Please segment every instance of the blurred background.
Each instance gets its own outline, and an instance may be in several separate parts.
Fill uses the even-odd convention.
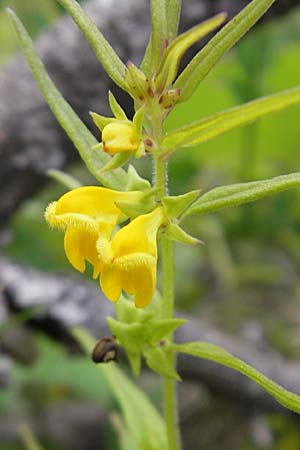
[[[117,439],[110,420],[111,413],[119,408],[91,361],[81,355],[68,332],[68,327],[75,324],[89,327],[96,336],[105,331],[105,315],[112,312],[104,299],[95,306],[85,298],[91,288],[95,297],[96,287],[73,273],[64,255],[62,234],[48,231],[43,219],[44,206],[64,192],[64,187],[46,178],[45,171],[51,168],[64,168],[84,183],[92,183],[90,177],[41,100],[20,56],[16,37],[4,11],[6,5],[13,7],[38,45],[47,67],[72,105],[92,128],[86,112],[91,109],[103,114],[107,113],[106,93],[109,85],[102,71],[76,47],[80,34],[74,31],[70,22],[59,17],[64,13],[54,0],[0,0],[0,149],[1,157],[0,184],[2,188],[0,285],[2,301],[0,307],[0,450],[18,450],[24,448],[18,433],[19,424],[26,421],[40,439],[45,450],[118,450]],[[285,381],[291,388],[300,387],[300,191],[295,189],[256,203],[189,220],[185,227],[205,242],[205,246],[191,248],[178,245],[176,249],[177,282],[176,295],[177,309],[192,317],[195,331],[199,322],[199,335],[207,330],[208,340],[217,332],[221,342],[227,339],[241,349],[240,356],[251,361],[251,350],[260,361],[260,368]],[[282,3],[282,7],[263,21],[224,58],[203,83],[191,100],[179,106],[168,118],[166,126],[169,130],[228,107],[300,84],[300,2]],[[299,417],[288,413],[263,399],[259,403],[248,387],[235,392],[229,377],[224,388],[199,370],[186,368],[183,360],[182,370],[187,372],[186,381],[180,386],[181,418],[185,448],[191,450],[296,450],[300,449]],[[183,150],[171,158],[169,179],[171,194],[179,194],[191,189],[208,189],[220,185],[267,178],[300,171],[300,107],[294,107],[196,148]],[[87,1],[98,18],[101,3],[103,16],[111,18],[105,25],[122,57],[139,60],[149,28],[147,17],[139,15],[146,9],[143,1],[130,11],[125,1],[119,2],[126,13],[117,15],[113,2]],[[183,1],[183,30],[213,11],[200,1]],[[140,384],[146,389],[155,403],[159,406],[161,393],[158,378],[144,371]],[[151,178],[150,162],[142,160],[136,165],[145,177]],[[114,92],[129,112],[132,105],[113,87]],[[99,324],[92,308],[99,308]],[[215,9],[221,11],[221,2],[215,2]],[[238,10],[244,2],[233,2]],[[250,349],[250,354],[242,354],[243,349]]]

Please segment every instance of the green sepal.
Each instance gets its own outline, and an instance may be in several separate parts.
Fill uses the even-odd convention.
[[[193,245],[204,244],[204,242],[192,236],[182,229],[179,225],[174,223],[169,223],[166,227],[164,231],[164,234],[169,240],[178,242],[182,244]]]
[[[155,315],[155,311],[149,310],[149,308],[145,309],[137,308],[132,301],[128,300],[121,296],[120,300],[116,304],[115,308],[117,317],[119,321],[129,324],[134,322],[138,322],[143,323],[151,319]]]
[[[182,127],[165,135],[162,141],[162,148],[161,157],[169,157],[176,149],[181,148],[194,146],[213,139],[234,129],[248,124],[266,115],[283,110],[295,104],[300,104],[300,88],[296,87],[269,96],[263,97],[218,113]]]
[[[172,333],[178,328],[187,322],[185,319],[180,319],[174,318],[172,319],[155,319],[151,320],[151,324],[149,324],[150,328],[150,336],[149,343],[151,344],[155,344],[159,343],[162,339],[166,337],[171,333]]]
[[[144,107],[140,107],[136,112],[134,115],[133,119],[133,123],[139,136],[141,135],[144,121],[144,117],[145,113]]]
[[[166,50],[154,80],[154,85],[159,92],[163,91],[166,87],[170,86],[176,77],[181,59],[184,54],[193,44],[218,27],[224,22],[227,16],[224,12],[196,26],[175,38]]]
[[[168,349],[197,357],[216,362],[239,372],[251,379],[272,396],[283,406],[299,414],[300,412],[300,396],[294,394],[268,378],[257,370],[240,359],[234,356],[219,346],[205,342],[188,342],[190,343],[178,344],[169,344]]]
[[[131,218],[134,218],[140,215],[146,214],[152,211],[156,205],[153,197],[149,195],[145,194],[140,201],[134,204],[133,203],[121,202],[116,202],[116,204],[121,211],[127,216]]]
[[[75,0],[58,0],[59,3],[65,8],[91,45],[94,50],[96,56],[112,80],[125,91],[128,91],[125,79],[125,73],[126,67],[114,50],[94,23]]]
[[[121,106],[120,106],[115,97],[112,93],[113,92],[109,91],[109,103],[111,110],[114,115],[116,119],[121,120],[128,120],[125,112]]]
[[[112,334],[112,335],[116,337],[118,341],[125,349],[129,353],[133,353],[137,354],[141,352],[144,346],[148,339],[148,330],[140,323],[135,322],[130,324],[123,323],[116,320],[111,317],[107,317],[107,321]]]
[[[159,100],[159,104],[161,108],[165,110],[169,110],[174,107],[174,105],[178,102],[180,95],[180,89],[170,89],[165,92],[162,95]]]
[[[117,121],[115,120],[117,119],[113,118],[106,117],[94,112],[89,112],[90,116],[91,116],[94,123],[100,130],[102,132],[105,126],[111,123],[112,122]]]
[[[114,155],[112,157],[108,163],[101,169],[101,172],[106,172],[119,168],[123,166],[129,161],[132,156],[132,152],[128,151],[129,152],[121,152]]]
[[[182,195],[176,196],[167,196],[162,198],[162,203],[166,213],[169,219],[174,219],[181,215],[187,208],[190,205],[200,196],[201,190],[194,190]]]
[[[252,202],[263,198],[267,196],[276,194],[285,190],[296,187],[300,187],[300,172],[287,175],[284,175],[277,177],[271,179],[231,185],[228,186],[218,187],[206,193],[202,196],[186,210],[182,216],[182,219],[187,216],[193,214],[201,214],[213,212],[224,208],[236,206],[246,203]]]
[[[135,152],[134,155],[135,158],[138,159],[145,155],[145,146],[143,141],[141,139],[139,146]]]
[[[74,189],[79,187],[83,185],[75,178],[75,177],[60,170],[55,169],[51,169],[47,171],[47,175],[53,179],[54,180],[58,182],[65,187],[69,189]]]
[[[126,354],[131,368],[133,373],[136,377],[139,377],[141,368],[141,353],[134,353],[127,351]]]
[[[109,160],[109,156],[103,152],[96,154],[91,148],[97,144],[96,139],[86,126],[80,119],[58,90],[48,74],[34,47],[31,39],[22,23],[11,9],[7,9],[7,12],[17,33],[21,47],[35,79],[45,100],[49,106],[52,112],[76,148],[91,174],[102,184],[106,187],[113,189],[120,190],[126,185],[127,176],[125,170],[119,169],[111,173],[105,174],[100,173],[101,169]]]
[[[275,0],[253,0],[237,15],[215,35],[201,51],[197,53],[192,60],[182,72],[174,84],[175,88],[181,88],[180,102],[186,101],[193,95],[199,84],[207,75],[225,53],[238,42],[271,6]]]
[[[139,175],[134,166],[130,165],[129,165],[127,173],[128,174],[126,187],[126,191],[138,190],[142,191],[146,191],[150,190],[151,186],[150,182]]]
[[[151,88],[149,82],[146,77],[144,73],[130,61],[127,64],[126,77],[126,81],[128,85],[130,95],[139,102],[144,103],[147,98],[153,96]]]
[[[180,377],[173,367],[173,362],[166,354],[162,347],[150,347],[142,353],[145,358],[146,362],[150,369],[164,377],[170,378],[178,381],[182,381]]]

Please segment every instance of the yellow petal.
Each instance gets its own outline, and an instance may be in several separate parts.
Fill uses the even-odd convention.
[[[48,205],[45,214],[45,218],[49,225],[55,228],[64,229],[67,227],[76,228],[83,228],[97,230],[100,223],[106,223],[111,233],[117,221],[118,222],[123,214],[115,204],[119,202],[132,203],[139,201],[143,194],[139,191],[125,192],[121,192],[94,186],[87,186],[78,188],[70,191],[63,195],[57,202],[53,202]]]
[[[81,272],[85,272],[85,259],[93,266],[93,277],[96,278],[99,274],[101,268],[100,263],[96,249],[96,242],[98,238],[98,234],[93,231],[73,229],[67,229],[64,240],[64,246],[67,257],[69,261],[75,269]]]
[[[109,267],[104,269],[101,274],[100,279],[100,285],[103,292],[111,301],[116,302],[118,301],[121,294],[122,288],[122,274],[117,270],[113,269]]]

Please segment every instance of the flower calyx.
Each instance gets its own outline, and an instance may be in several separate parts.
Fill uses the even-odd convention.
[[[186,322],[184,319],[160,319],[158,310],[156,311],[158,305],[154,302],[145,310],[139,310],[135,308],[132,302],[122,297],[116,308],[117,316],[118,320],[108,317],[108,323],[111,331],[119,345],[123,346],[126,352],[133,371],[137,375],[139,374],[141,362],[141,357],[144,356],[149,367],[156,372],[171,378],[179,379],[178,375],[173,369],[167,356],[168,348],[168,335]]]
[[[117,102],[111,91],[109,94],[109,101],[111,109],[115,117],[110,118],[91,112],[90,114],[95,124],[100,130],[102,133],[102,142],[93,147],[94,150],[101,150],[113,156],[112,160],[107,165],[102,168],[103,172],[115,169],[122,166],[133,156],[139,158],[145,154],[145,147],[142,134],[143,130],[144,112],[143,108],[139,108],[136,112],[132,121],[128,119],[125,112]]]

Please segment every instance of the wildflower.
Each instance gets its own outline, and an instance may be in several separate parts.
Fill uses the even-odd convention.
[[[140,139],[138,135],[137,131],[133,123],[129,121],[115,121],[110,123],[103,128],[102,135],[102,142],[104,151],[110,154],[115,154],[121,152],[135,152],[138,148],[140,144]]]
[[[74,268],[81,272],[85,272],[85,259],[93,266],[93,277],[96,278],[100,273],[102,266],[97,254],[96,245],[97,240],[108,241],[115,226],[121,219],[123,214],[116,204],[116,202],[136,203],[143,195],[141,191],[123,192],[116,191],[101,187],[89,186],[78,188],[70,191],[62,196],[59,200],[49,204],[45,212],[45,220],[54,228],[65,230],[64,245],[67,258]]]
[[[157,233],[160,226],[164,223],[165,219],[164,213],[162,207],[158,207],[151,213],[139,216],[118,231],[110,242],[103,242],[101,239],[97,241],[97,248],[102,270],[100,278],[100,284],[104,293],[110,300],[114,302],[118,301],[122,290],[135,296],[135,305],[138,307],[145,307],[151,300],[156,284],[157,254]]]

